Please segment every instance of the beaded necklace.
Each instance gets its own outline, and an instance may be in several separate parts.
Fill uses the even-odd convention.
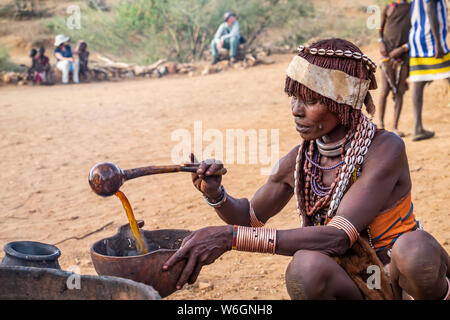
[[[344,137],[341,149],[341,160],[337,165],[329,167],[323,167],[319,165],[320,159],[319,153],[315,149],[315,141],[310,141],[302,144],[296,158],[296,164],[294,174],[294,192],[296,199],[297,212],[299,216],[302,226],[305,226],[307,216],[311,217],[314,225],[325,225],[328,219],[334,216],[339,204],[349,185],[351,180],[354,182],[359,174],[362,163],[375,134],[376,126],[362,113],[358,124],[354,133],[350,132]],[[322,170],[330,170],[338,168],[334,182],[328,187],[322,186]],[[346,150],[345,146],[350,139],[350,147]],[[302,180],[302,191],[300,187],[300,180]],[[300,170],[303,163],[303,171]],[[299,194],[303,192],[303,197]],[[306,144],[308,149],[306,152]]]

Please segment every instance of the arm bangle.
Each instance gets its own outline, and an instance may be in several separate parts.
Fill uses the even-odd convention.
[[[265,224],[258,219],[255,213],[250,200],[249,201],[249,209],[250,221],[250,225],[253,227],[263,227]]]
[[[350,241],[350,248],[356,242],[360,235],[359,233],[352,223],[344,217],[342,216],[335,216],[327,225],[327,226],[331,226],[341,230],[345,232],[347,235]]]
[[[219,208],[226,202],[227,198],[227,194],[224,187],[221,185],[220,187],[221,191],[220,200],[216,202],[211,202],[204,194],[203,196],[205,199],[208,205],[215,208]]]
[[[264,253],[270,253],[275,254],[276,246],[276,229],[272,228],[257,228],[253,227],[237,226],[236,241],[234,241],[234,234],[233,237],[233,241],[236,245],[232,245],[232,248],[239,251],[255,252]]]

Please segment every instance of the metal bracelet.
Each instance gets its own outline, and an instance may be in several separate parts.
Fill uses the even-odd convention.
[[[217,208],[221,207],[223,203],[227,200],[227,194],[222,184],[220,187],[221,190],[220,199],[218,202],[211,202],[204,194],[203,196],[205,199],[208,205],[212,207]]]

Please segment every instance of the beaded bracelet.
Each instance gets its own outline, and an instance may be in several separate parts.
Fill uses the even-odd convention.
[[[237,236],[238,227],[239,226],[235,225],[233,227],[233,235],[232,246],[232,250],[236,250],[236,246]]]
[[[257,228],[253,227],[237,226],[235,246],[232,245],[232,248],[239,251],[255,252],[264,253],[270,253],[275,254],[276,244],[276,229],[272,228]],[[233,238],[234,236],[234,227],[233,229]],[[234,243],[234,237],[233,240]]]

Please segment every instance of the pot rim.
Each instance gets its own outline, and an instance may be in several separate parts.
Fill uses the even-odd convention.
[[[93,255],[104,258],[115,259],[124,259],[122,260],[129,259],[133,259],[145,257],[155,253],[164,252],[168,252],[166,251],[173,252],[171,251],[175,252],[179,249],[172,249],[162,248],[152,251],[146,253],[142,255],[124,256],[114,256],[102,254],[94,250],[94,246],[99,242],[104,240],[106,239],[103,239],[96,242],[90,247],[90,251],[91,255]]]
[[[99,252],[94,250],[94,246],[95,246],[103,241],[112,239],[117,236],[120,232],[121,228],[128,225],[129,224],[124,224],[118,228],[118,233],[114,235],[109,237],[103,238],[95,242],[91,245],[90,250],[91,256],[94,255],[101,257],[115,259],[126,259],[144,257],[154,253],[165,252],[174,252],[178,250],[179,249],[159,248],[159,249],[148,252],[147,253],[142,255],[128,256],[112,256],[100,253]],[[167,231],[171,230],[176,231],[186,231],[190,233],[193,231],[182,229],[158,229],[156,230],[143,230],[144,234],[146,233],[144,232]]]
[[[14,241],[7,243],[4,247],[4,252],[8,255],[12,257],[24,260],[31,261],[54,261],[58,259],[61,254],[61,252],[56,246],[49,244],[33,241]],[[44,255],[30,254],[23,253],[14,248],[14,246],[20,244],[26,244],[33,245],[45,250],[52,251],[52,253]]]

